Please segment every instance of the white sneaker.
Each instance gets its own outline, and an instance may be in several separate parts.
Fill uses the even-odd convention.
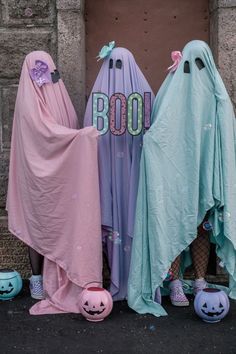
[[[42,276],[31,276],[30,281],[30,285],[29,285],[31,296],[32,298],[36,299],[41,300],[45,298],[43,288],[43,283]]]

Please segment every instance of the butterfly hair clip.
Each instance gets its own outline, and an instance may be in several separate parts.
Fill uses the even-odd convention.
[[[110,44],[103,46],[98,55],[96,58],[98,58],[97,61],[98,61],[105,58],[106,57],[110,55],[112,51],[115,46],[115,41],[110,42],[108,43]]]
[[[35,67],[30,70],[30,76],[32,80],[36,82],[39,87],[46,83],[50,83],[51,81],[51,75],[47,64],[44,62],[40,60],[36,60],[35,63]]]
[[[56,69],[52,72],[50,73],[48,65],[44,61],[38,60],[36,60],[35,63],[35,67],[30,70],[29,73],[32,80],[36,82],[36,83],[40,88],[43,84],[50,83],[56,83],[59,81],[60,77],[59,71]]]

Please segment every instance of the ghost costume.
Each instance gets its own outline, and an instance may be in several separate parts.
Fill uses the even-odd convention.
[[[162,306],[153,301],[156,288],[161,287],[171,264],[181,252],[186,266],[188,257],[188,247],[197,236],[197,228],[202,222],[209,211],[209,221],[213,227],[210,240],[216,244],[216,252],[222,261],[229,275],[229,296],[236,299],[236,171],[235,118],[231,102],[221,78],[216,68],[211,51],[207,44],[201,41],[192,41],[186,45],[183,51],[183,57],[176,71],[168,74],[155,100],[152,116],[153,123],[149,131],[145,134],[141,162],[134,237],[128,291],[128,300],[129,306],[139,313],[151,313],[158,316],[167,314]]]
[[[99,171],[101,206],[103,235],[104,247],[107,253],[111,274],[111,282],[110,289],[114,300],[121,300],[127,297],[127,279],[128,279],[133,232],[136,201],[139,173],[139,166],[142,147],[143,131],[137,136],[131,135],[127,130],[121,135],[113,135],[110,130],[99,138]],[[103,93],[107,95],[109,99],[115,93],[122,93],[127,99],[131,93],[139,93],[144,99],[144,92],[150,93],[150,107],[153,99],[153,94],[149,85],[141,71],[137,65],[133,56],[127,49],[121,48],[114,48],[109,56],[105,59],[97,77],[88,101],[84,121],[85,126],[92,125],[93,95],[95,93]],[[120,125],[120,116],[122,105],[117,104],[116,114],[114,118],[116,127]],[[133,113],[134,126],[137,126],[137,108],[134,104]],[[98,126],[100,129],[101,121]]]
[[[46,52],[36,51],[27,55],[23,64],[16,101],[12,134],[8,194],[7,202],[9,229],[13,234],[44,257],[44,288],[46,295],[46,299],[39,302],[31,308],[31,314],[38,314],[68,312],[80,312],[79,305],[79,295],[85,286],[92,283],[101,286],[102,278],[102,251],[97,151],[97,131],[92,127],[77,130],[77,118],[72,104],[62,80],[55,82],[48,82],[48,77],[56,68],[51,58]],[[48,68],[46,82],[39,87],[37,83],[31,79],[30,74],[33,69],[37,73],[35,66],[37,62]]]

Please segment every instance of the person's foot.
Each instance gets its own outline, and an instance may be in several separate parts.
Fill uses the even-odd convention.
[[[160,304],[161,304],[162,300],[161,294],[160,287],[156,288],[156,290],[154,300],[154,301]]]
[[[201,278],[203,279],[196,279],[193,284],[193,292],[195,296],[199,291],[200,291],[206,288],[207,286],[207,281],[206,283],[205,279]]]
[[[185,306],[189,306],[189,302],[187,298],[184,293],[181,281],[178,279],[171,281],[169,286],[170,290],[170,298],[172,305],[180,307]]]
[[[35,299],[41,300],[45,298],[43,288],[43,282],[42,277],[41,275],[37,276],[32,275],[30,279],[30,285],[29,285],[31,297]]]

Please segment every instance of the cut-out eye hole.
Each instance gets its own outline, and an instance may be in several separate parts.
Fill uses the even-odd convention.
[[[203,62],[200,58],[196,58],[195,61],[196,64],[199,70],[202,70],[205,66]]]
[[[11,282],[9,282],[9,287],[12,287],[13,286]]]
[[[58,82],[60,78],[60,74],[58,70],[56,69],[55,68],[54,72],[51,72],[51,76],[52,80],[53,83],[57,83]]]
[[[87,301],[83,304],[86,306],[88,306],[88,301]]]
[[[116,68],[121,69],[122,67],[122,62],[119,58],[116,62]]]
[[[188,61],[185,61],[184,64],[184,73],[190,73],[190,65]]]
[[[223,306],[220,302],[219,307],[219,308],[223,308]]]
[[[203,306],[201,307],[206,308],[207,308],[207,304],[205,302]]]
[[[100,306],[104,306],[103,302],[101,302]]]
[[[113,67],[113,59],[110,59],[109,62],[109,69],[112,69]]]

